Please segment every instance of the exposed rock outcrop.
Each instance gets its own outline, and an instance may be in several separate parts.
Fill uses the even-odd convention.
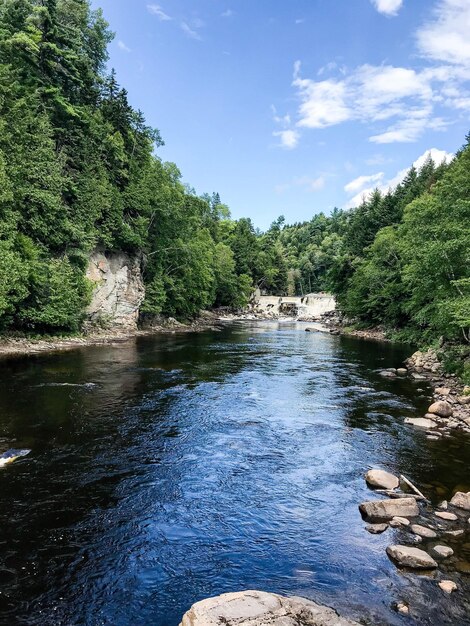
[[[198,602],[184,615],[180,626],[347,626],[359,626],[358,623],[341,617],[332,609],[298,597],[285,597],[270,593],[249,590],[241,592],[224,594]]]
[[[95,285],[92,300],[86,311],[91,322],[97,323],[105,326],[136,327],[139,313],[139,308],[144,298],[145,293],[139,259],[121,252],[115,253],[105,253],[97,250],[91,254],[86,275]]]

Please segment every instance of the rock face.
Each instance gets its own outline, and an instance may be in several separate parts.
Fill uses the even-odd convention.
[[[428,409],[428,413],[434,414],[444,418],[452,416],[453,412],[452,406],[448,402],[444,401],[437,401],[432,404]]]
[[[360,626],[357,622],[342,618],[332,609],[298,597],[289,598],[269,593],[251,590],[234,593],[228,593],[196,603],[184,616],[180,626],[343,626]]]
[[[401,567],[407,567],[415,569],[434,569],[438,567],[437,563],[431,556],[421,549],[400,545],[394,545],[387,547],[387,553],[391,559]]]
[[[104,253],[100,251],[96,251],[91,254],[86,275],[95,285],[91,303],[87,309],[87,313],[91,321],[105,324],[111,326],[127,327],[131,328],[136,326],[139,312],[139,308],[144,298],[145,293],[139,259],[135,257],[133,258],[124,253]]]
[[[388,521],[395,517],[415,517],[419,515],[419,508],[414,498],[396,498],[398,499],[370,501],[362,503],[359,507],[361,513],[366,520],[372,522],[383,522]]]
[[[391,489],[396,489],[399,485],[399,479],[392,474],[383,470],[377,470],[373,469],[368,471],[365,475],[365,479],[368,485],[374,488]]]
[[[453,497],[450,502],[450,504],[458,508],[461,508],[465,510],[470,511],[470,492],[465,493],[463,492],[457,492]]]

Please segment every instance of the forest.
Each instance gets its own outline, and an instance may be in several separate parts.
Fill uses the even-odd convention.
[[[80,331],[92,287],[84,275],[91,250],[123,251],[140,256],[147,291],[141,314],[193,318],[202,309],[223,306],[239,309],[246,305],[255,286],[275,295],[331,290],[337,297],[340,310],[349,319],[362,325],[389,327],[397,336],[423,346],[445,339],[468,351],[470,326],[470,134],[450,164],[435,165],[430,158],[419,171],[412,167],[400,185],[384,194],[377,189],[356,208],[317,214],[308,222],[288,225],[281,215],[265,233],[258,231],[248,217],[234,221],[218,193],[199,195],[184,183],[177,165],[161,161],[157,152],[164,142],[158,130],[148,126],[142,112],[133,108],[114,71],[108,71],[108,45],[114,36],[100,11],[92,11],[87,0],[3,0],[0,9],[0,331],[31,333],[71,333]]]

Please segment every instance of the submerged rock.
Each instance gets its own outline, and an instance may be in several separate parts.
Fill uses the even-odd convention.
[[[470,511],[470,492],[465,493],[463,492],[456,492],[450,501],[450,504],[458,508],[461,508],[465,510]]]
[[[397,498],[399,499],[370,501],[364,502],[359,505],[360,512],[367,521],[374,522],[383,522],[391,520],[394,517],[415,517],[419,515],[419,508],[414,498]]]
[[[436,561],[427,553],[423,550],[417,548],[401,545],[393,545],[387,547],[386,551],[388,555],[398,566],[416,569],[434,569],[438,567]]]
[[[399,485],[399,479],[392,474],[383,470],[378,469],[374,469],[368,471],[365,475],[365,479],[368,485],[375,488],[392,489],[396,489]]]
[[[225,594],[197,602],[183,617],[180,626],[268,626],[321,626],[359,626],[358,623],[341,617],[332,609],[298,597],[285,597],[270,593],[249,590],[245,591]]]
[[[404,423],[413,426],[427,429],[432,428],[436,426],[435,422],[429,419],[425,418],[405,418]]]
[[[433,555],[434,554],[438,557],[444,559],[449,557],[453,555],[454,553],[453,549],[447,546],[443,545],[437,545],[432,548]]]
[[[444,401],[437,401],[432,404],[428,409],[428,413],[435,414],[445,418],[452,416],[453,412],[452,406],[448,402]]]

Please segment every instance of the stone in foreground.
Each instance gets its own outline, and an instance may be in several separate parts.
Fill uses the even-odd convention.
[[[399,485],[399,479],[392,474],[383,470],[377,469],[373,469],[368,471],[365,475],[365,479],[368,485],[374,488],[391,489],[396,489]]]
[[[360,512],[367,521],[380,523],[388,521],[396,517],[415,517],[419,515],[419,508],[414,498],[398,498],[390,500],[380,500],[364,502],[359,505]]]
[[[462,509],[470,511],[470,492],[465,493],[463,492],[458,492],[451,498],[450,504],[458,508],[462,508]]]
[[[341,617],[332,609],[299,597],[283,597],[276,594],[250,590],[241,592],[223,594],[219,596],[198,602],[184,615],[180,626],[263,626],[267,625],[272,626],[359,626],[358,623]]]
[[[438,567],[437,563],[429,554],[422,550],[417,548],[401,545],[393,545],[386,548],[388,556],[400,567],[406,567],[414,569],[434,569]]]
[[[448,402],[444,401],[437,401],[432,404],[428,409],[428,413],[435,414],[445,418],[452,416],[453,412],[452,406]]]

